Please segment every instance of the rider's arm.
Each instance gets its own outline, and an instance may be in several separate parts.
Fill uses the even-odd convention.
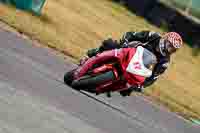
[[[151,77],[147,78],[144,82],[143,87],[145,88],[151,85],[157,80],[159,76],[156,76],[152,75]]]
[[[120,44],[123,45],[132,41],[139,41],[143,43],[153,40],[159,37],[160,37],[159,33],[158,33],[151,31],[142,31],[140,32],[126,32],[122,37],[120,40]]]
[[[144,85],[144,88],[149,86],[153,84],[158,78],[158,77],[166,71],[169,65],[170,58],[165,58],[159,62],[155,67],[153,71],[153,73],[151,77],[147,78],[144,82],[143,87]]]
[[[118,48],[120,48],[120,46],[117,41],[110,38],[107,39],[102,42],[102,46],[101,44],[99,48],[97,48],[91,49],[87,51],[88,58],[89,57],[95,56],[99,53],[102,53],[103,51],[110,50]]]

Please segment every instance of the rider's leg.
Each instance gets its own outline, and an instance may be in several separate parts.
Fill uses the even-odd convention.
[[[109,38],[109,39],[103,41],[101,46],[98,48],[96,48],[88,50],[87,55],[90,57],[98,55],[97,54],[102,52],[106,50],[111,50],[112,49],[119,48],[120,47],[117,42],[112,40],[112,39]]]
[[[89,49],[87,52],[88,57],[96,56],[99,52],[100,54],[100,48],[96,48],[92,49]]]

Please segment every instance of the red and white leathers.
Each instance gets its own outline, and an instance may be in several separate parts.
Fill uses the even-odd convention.
[[[75,72],[74,73],[74,79],[76,79],[82,76],[91,68],[96,64],[103,64],[107,63],[111,61],[115,61],[120,63],[123,75],[123,76],[126,80],[127,81],[126,86],[127,88],[131,86],[139,86],[144,82],[145,78],[146,77],[142,76],[130,73],[131,72],[127,72],[127,68],[131,60],[135,54],[136,52],[136,48],[120,48],[122,49],[117,49],[106,51],[97,55],[93,57],[88,59],[87,61],[77,68]],[[137,64],[136,65],[137,67]]]

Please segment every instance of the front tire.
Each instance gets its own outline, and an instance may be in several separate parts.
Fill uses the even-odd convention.
[[[65,84],[69,85],[70,86],[71,86],[73,79],[73,74],[75,70],[72,70],[70,71],[66,73],[65,72],[64,79]]]
[[[74,80],[71,85],[74,88],[79,90],[82,89],[87,91],[94,92],[95,94],[96,90],[96,87],[101,84],[106,82],[109,81],[115,80],[115,77],[113,72],[111,71],[110,71],[97,75],[93,76],[89,75],[86,75],[77,80]]]

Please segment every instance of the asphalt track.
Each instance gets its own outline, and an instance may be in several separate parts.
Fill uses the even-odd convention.
[[[173,113],[167,111],[166,109],[158,107],[149,102],[140,96],[134,96],[127,98],[123,98],[114,92],[112,98],[108,98],[103,95],[98,96],[94,96],[87,93],[75,91],[63,83],[63,76],[65,72],[73,69],[75,65],[65,60],[54,51],[47,48],[42,48],[36,45],[32,45],[31,41],[21,38],[15,34],[6,31],[0,30],[0,132],[5,133],[200,133],[200,128],[184,120]]]

